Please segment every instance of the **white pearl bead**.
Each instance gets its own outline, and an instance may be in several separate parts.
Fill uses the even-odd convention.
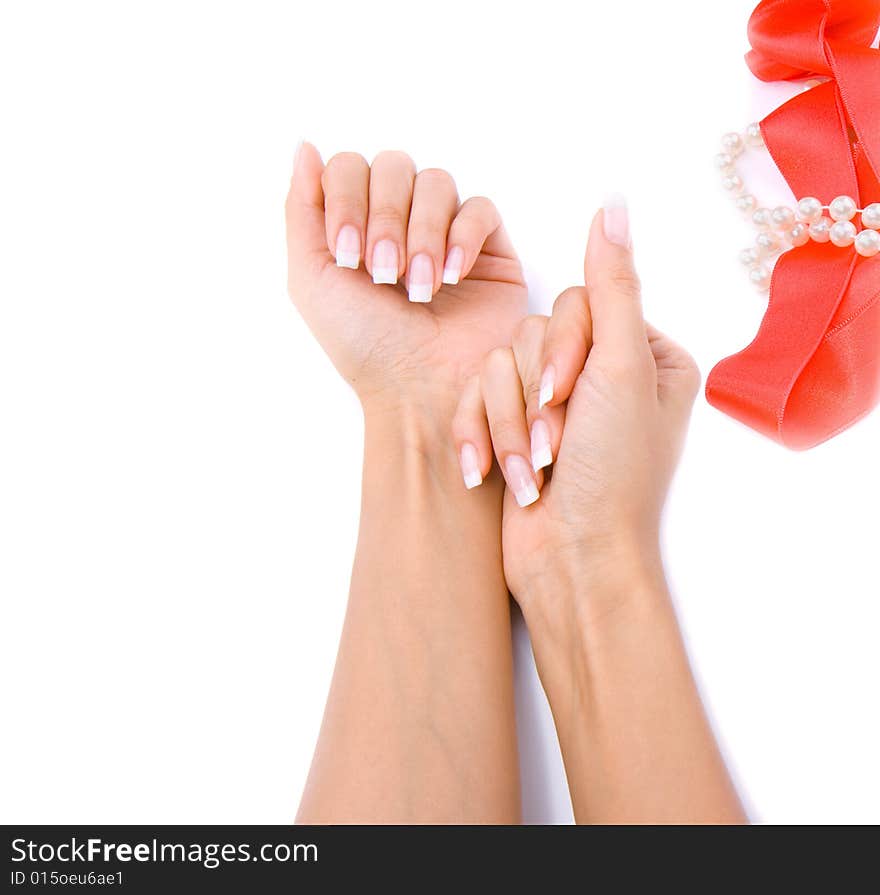
[[[737,196],[741,195],[745,187],[743,180],[739,175],[734,173],[724,177],[722,180],[722,187],[732,195]]]
[[[735,158],[742,154],[745,148],[744,141],[738,133],[732,132],[725,134],[722,138],[722,145],[723,151],[729,154]]]
[[[765,266],[756,266],[751,269],[749,273],[750,282],[760,291],[765,291],[770,287],[771,273]]]
[[[830,240],[834,245],[842,248],[853,245],[857,232],[855,225],[850,221],[838,221],[832,225],[829,231],[829,236]]]
[[[747,144],[753,147],[759,148],[764,146],[764,142],[759,123],[751,123],[746,129],[746,140]]]
[[[760,254],[756,247],[748,247],[740,252],[739,259],[743,265],[750,268],[756,264],[760,259]]]
[[[803,223],[797,223],[787,232],[787,237],[794,247],[799,247],[805,245],[810,239],[809,228]]]
[[[865,208],[862,213],[861,218],[862,225],[867,228],[875,230],[880,230],[880,203],[872,203]]]
[[[815,242],[822,243],[828,242],[830,238],[830,230],[832,223],[829,219],[824,217],[819,220],[811,224],[809,230],[809,235]]]
[[[724,174],[732,173],[735,162],[734,158],[730,153],[722,152],[715,156],[714,162],[717,169]]]
[[[757,206],[757,200],[752,194],[745,194],[738,197],[735,201],[737,208],[742,212],[748,214],[753,213]]]
[[[757,235],[755,242],[758,251],[763,255],[770,255],[778,253],[782,248],[782,244],[779,238],[772,233],[766,232],[762,232]]]
[[[804,197],[798,203],[798,216],[804,221],[811,223],[817,221],[822,217],[823,207],[819,199],[812,197]]]
[[[834,221],[849,221],[855,216],[857,209],[857,204],[850,196],[839,196],[830,203],[829,210],[829,214]]]
[[[752,214],[752,220],[755,226],[761,229],[769,229],[771,222],[771,213],[769,209],[765,208],[759,208]]]
[[[855,240],[855,247],[857,252],[864,257],[872,257],[880,253],[880,232],[872,229],[868,229],[860,232]]]
[[[790,228],[795,223],[795,213],[788,207],[781,206],[774,209],[771,214],[772,225],[777,229],[782,230]]]

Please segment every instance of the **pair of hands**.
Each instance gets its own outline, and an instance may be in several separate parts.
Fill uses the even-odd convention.
[[[519,261],[493,204],[483,197],[460,202],[453,179],[444,170],[417,170],[404,153],[383,152],[369,165],[359,154],[341,153],[324,165],[315,147],[304,143],[297,152],[287,207],[290,295],[333,363],[358,394],[366,415],[416,412],[447,420],[467,488],[492,479],[495,461],[506,482],[502,524],[505,573],[509,587],[525,611],[561,576],[579,579],[659,563],[659,521],[668,486],[678,460],[700,376],[690,355],[644,322],[625,206],[615,201],[594,217],[584,262],[585,284],[565,290],[555,302],[552,316],[527,316],[527,291]]]

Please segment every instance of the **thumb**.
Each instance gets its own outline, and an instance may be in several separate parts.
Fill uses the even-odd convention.
[[[285,206],[289,271],[288,285],[295,303],[298,297],[298,284],[309,270],[330,259],[326,238],[322,181],[324,165],[315,146],[305,142],[300,144],[295,154],[292,178]]]
[[[584,272],[593,331],[592,336],[595,349],[614,357],[625,358],[638,354],[647,354],[647,343],[642,308],[640,282],[634,265],[627,207],[622,196],[611,196],[593,220],[584,261]]]

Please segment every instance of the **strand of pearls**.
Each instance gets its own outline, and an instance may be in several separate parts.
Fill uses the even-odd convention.
[[[760,204],[755,196],[746,190],[745,183],[736,169],[736,162],[749,148],[758,149],[765,148],[759,125],[754,123],[748,126],[743,134],[732,132],[722,137],[722,152],[715,157],[715,164],[722,177],[722,187],[734,200],[735,205],[752,223],[758,231],[754,243],[738,255],[754,286],[762,292],[769,289],[772,272],[770,265],[775,257],[789,248],[802,246],[811,240],[821,243],[829,242],[841,248],[852,247],[862,256],[870,258],[880,254],[880,201],[860,209],[854,199],[848,196],[838,196],[827,205],[812,196],[799,199],[795,208],[780,206],[771,209]],[[863,229],[859,230],[852,221],[859,214]]]

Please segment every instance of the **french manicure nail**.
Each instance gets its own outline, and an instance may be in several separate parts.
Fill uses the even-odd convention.
[[[625,198],[619,193],[609,195],[603,204],[603,224],[605,237],[610,242],[627,248],[631,247],[631,241],[628,210]]]
[[[336,263],[338,267],[348,269],[357,270],[360,262],[360,235],[356,227],[352,225],[344,225],[338,233],[336,243]]]
[[[555,382],[555,370],[552,366],[548,366],[544,371],[541,378],[539,394],[539,410],[546,405],[553,399]]]
[[[482,484],[483,480],[479,467],[479,458],[475,447],[469,443],[464,443],[461,448],[460,455],[460,462],[465,485],[468,490],[472,489]]]
[[[433,262],[430,256],[426,254],[417,254],[412,259],[409,266],[409,272],[408,295],[409,301],[417,303],[429,303],[432,299],[434,280],[434,273]]]
[[[545,421],[538,419],[533,424],[531,431],[531,452],[532,466],[535,472],[552,464],[553,462],[549,428]]]
[[[442,279],[443,283],[449,285],[456,285],[460,282],[464,259],[464,253],[462,248],[456,246],[449,250],[445,264]]]
[[[391,240],[385,239],[377,242],[373,250],[372,261],[372,275],[374,284],[396,284],[398,280],[399,258],[397,245]]]
[[[539,499],[539,492],[533,476],[533,471],[525,459],[517,455],[510,455],[507,459],[505,465],[506,477],[508,485],[513,492],[517,503],[522,508],[527,507]]]

